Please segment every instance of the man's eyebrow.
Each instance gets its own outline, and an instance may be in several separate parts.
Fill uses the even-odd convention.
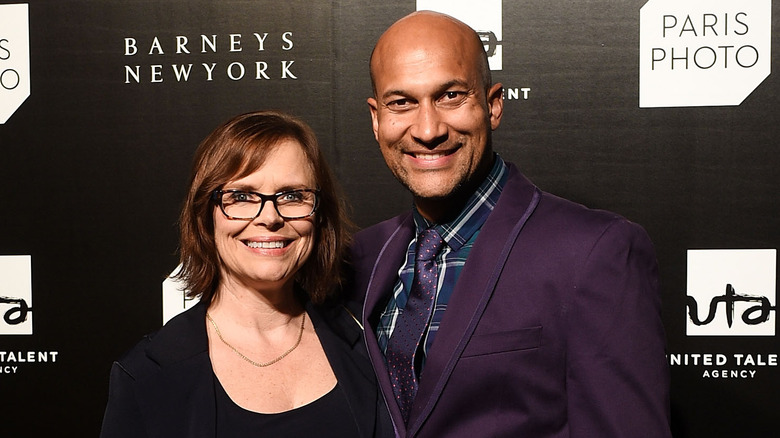
[[[437,87],[434,94],[439,94],[444,92],[453,87],[462,87],[467,89],[471,89],[467,81],[460,79],[453,79],[442,84]],[[393,90],[389,90],[382,95],[382,99],[388,98],[392,96],[410,96],[410,93],[400,89],[395,89]]]
[[[404,91],[399,89],[395,89],[397,90],[389,90],[382,95],[381,97],[384,99],[393,96],[406,96],[409,94]]]
[[[447,82],[443,84],[440,88],[440,92],[443,92],[452,87],[457,86],[466,88],[470,88],[468,82],[464,80],[460,79],[454,79],[452,80]]]

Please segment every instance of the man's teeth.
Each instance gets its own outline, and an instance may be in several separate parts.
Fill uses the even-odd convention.
[[[437,154],[415,154],[415,157],[419,159],[426,160],[433,160],[438,159],[445,156],[445,154],[441,153]]]
[[[247,245],[252,248],[273,249],[276,248],[283,248],[285,245],[284,241],[261,242],[256,242],[248,242]]]

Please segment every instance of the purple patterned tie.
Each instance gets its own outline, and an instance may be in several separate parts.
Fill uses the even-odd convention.
[[[429,228],[418,236],[414,279],[410,294],[406,304],[398,318],[387,347],[386,356],[389,372],[394,393],[405,422],[408,422],[409,413],[418,388],[417,378],[415,372],[415,354],[419,348],[423,333],[431,315],[438,282],[438,278],[435,257],[443,246],[444,242],[440,235],[433,228]]]

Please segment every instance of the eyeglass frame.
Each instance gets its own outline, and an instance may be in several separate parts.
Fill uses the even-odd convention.
[[[320,196],[319,198],[320,189],[312,189],[307,188],[303,189],[286,190],[269,195],[241,189],[217,189],[211,192],[211,200],[217,204],[225,217],[232,220],[244,220],[251,221],[257,218],[261,213],[267,201],[271,201],[274,208],[278,216],[286,220],[292,220],[308,218],[315,214],[319,206]],[[235,217],[227,214],[224,207],[222,195],[226,193],[246,193],[255,195],[260,198],[260,206],[257,213],[254,217],[248,218]],[[307,215],[290,217],[281,214],[277,204],[277,200],[280,196],[291,193],[297,193],[300,192],[309,192],[314,194],[314,205],[311,212]]]

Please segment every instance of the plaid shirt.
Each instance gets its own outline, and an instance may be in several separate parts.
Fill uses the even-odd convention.
[[[392,295],[380,318],[376,331],[379,346],[385,353],[388,341],[394,330],[398,317],[403,310],[411,290],[414,274],[416,243],[416,236],[429,227],[434,226],[446,243],[436,258],[438,274],[438,283],[434,308],[424,336],[423,351],[423,363],[434,340],[456,282],[482,226],[496,205],[507,178],[507,168],[505,163],[496,153],[494,164],[488,176],[469,199],[461,213],[453,221],[443,224],[431,224],[414,209],[413,213],[416,229],[415,237],[408,246],[406,261],[397,273],[399,277],[394,287]]]

